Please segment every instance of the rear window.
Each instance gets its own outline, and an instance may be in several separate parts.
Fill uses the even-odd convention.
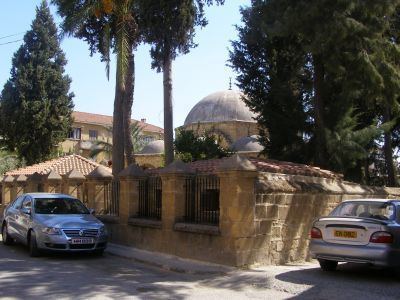
[[[383,202],[362,202],[356,201],[358,202],[345,202],[341,204],[337,207],[331,212],[330,216],[336,216],[345,217],[347,216],[352,217],[371,218],[381,220],[395,220],[395,206],[391,203]]]
[[[89,212],[82,202],[77,199],[65,198],[36,198],[34,205],[34,212],[37,214],[89,214]]]

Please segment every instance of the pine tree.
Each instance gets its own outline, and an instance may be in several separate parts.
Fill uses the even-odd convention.
[[[0,133],[9,150],[15,150],[20,158],[24,158],[28,164],[40,162],[50,157],[55,146],[66,138],[72,123],[73,93],[69,92],[71,80],[64,72],[64,68],[67,62],[64,54],[60,47],[56,27],[47,4],[44,0],[36,10],[36,17],[32,24],[31,29],[25,35],[23,44],[14,55],[12,62],[11,76],[5,85],[1,95],[0,110]]]

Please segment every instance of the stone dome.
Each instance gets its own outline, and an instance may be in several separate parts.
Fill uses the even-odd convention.
[[[205,97],[192,108],[185,120],[184,125],[187,125],[200,122],[212,122],[235,121],[257,122],[253,119],[255,114],[251,112],[242,99],[243,94],[239,91],[227,90],[225,91],[216,92]]]
[[[231,145],[232,150],[240,152],[260,152],[264,150],[264,147],[260,144],[258,140],[259,136],[258,135],[255,135],[251,136],[243,137],[239,139],[234,143]]]
[[[146,145],[139,153],[140,154],[160,154],[164,153],[164,141],[162,140],[155,140],[157,141],[153,141]]]

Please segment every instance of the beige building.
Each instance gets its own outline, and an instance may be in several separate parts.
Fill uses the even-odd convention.
[[[112,124],[113,118],[110,116],[75,111],[73,114],[74,122],[72,126],[72,130],[66,140],[61,144],[62,152],[70,154],[78,154],[89,158],[91,151],[97,147],[103,147],[97,143],[102,142],[112,144]],[[144,145],[153,141],[162,140],[164,137],[164,132],[162,128],[146,123],[145,119],[140,120],[142,121],[132,120],[132,122],[137,122],[142,129],[140,138],[141,138]],[[97,163],[106,160],[106,161],[111,159],[111,154],[105,151],[99,154],[96,158]]]
[[[239,91],[227,90],[213,93],[207,96],[197,103],[191,110],[187,116],[183,125],[177,129],[191,130],[198,134],[209,133],[214,134],[221,146],[228,148],[241,154],[247,156],[253,156],[258,154],[264,148],[258,143],[257,136],[259,130],[255,119],[256,115],[250,111],[243,100],[244,95]]]

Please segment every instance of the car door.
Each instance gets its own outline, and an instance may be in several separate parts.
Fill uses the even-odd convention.
[[[31,227],[32,217],[32,198],[28,196],[26,197],[25,197],[22,203],[21,209],[19,211],[19,216],[18,221],[19,227],[18,225],[19,230],[19,234],[24,242],[26,241],[26,236],[27,238],[28,231]]]
[[[23,199],[24,201],[25,196],[22,195],[17,198],[7,209],[5,216],[6,221],[9,235],[14,238],[18,238],[19,233],[18,226],[19,211],[22,205]]]

